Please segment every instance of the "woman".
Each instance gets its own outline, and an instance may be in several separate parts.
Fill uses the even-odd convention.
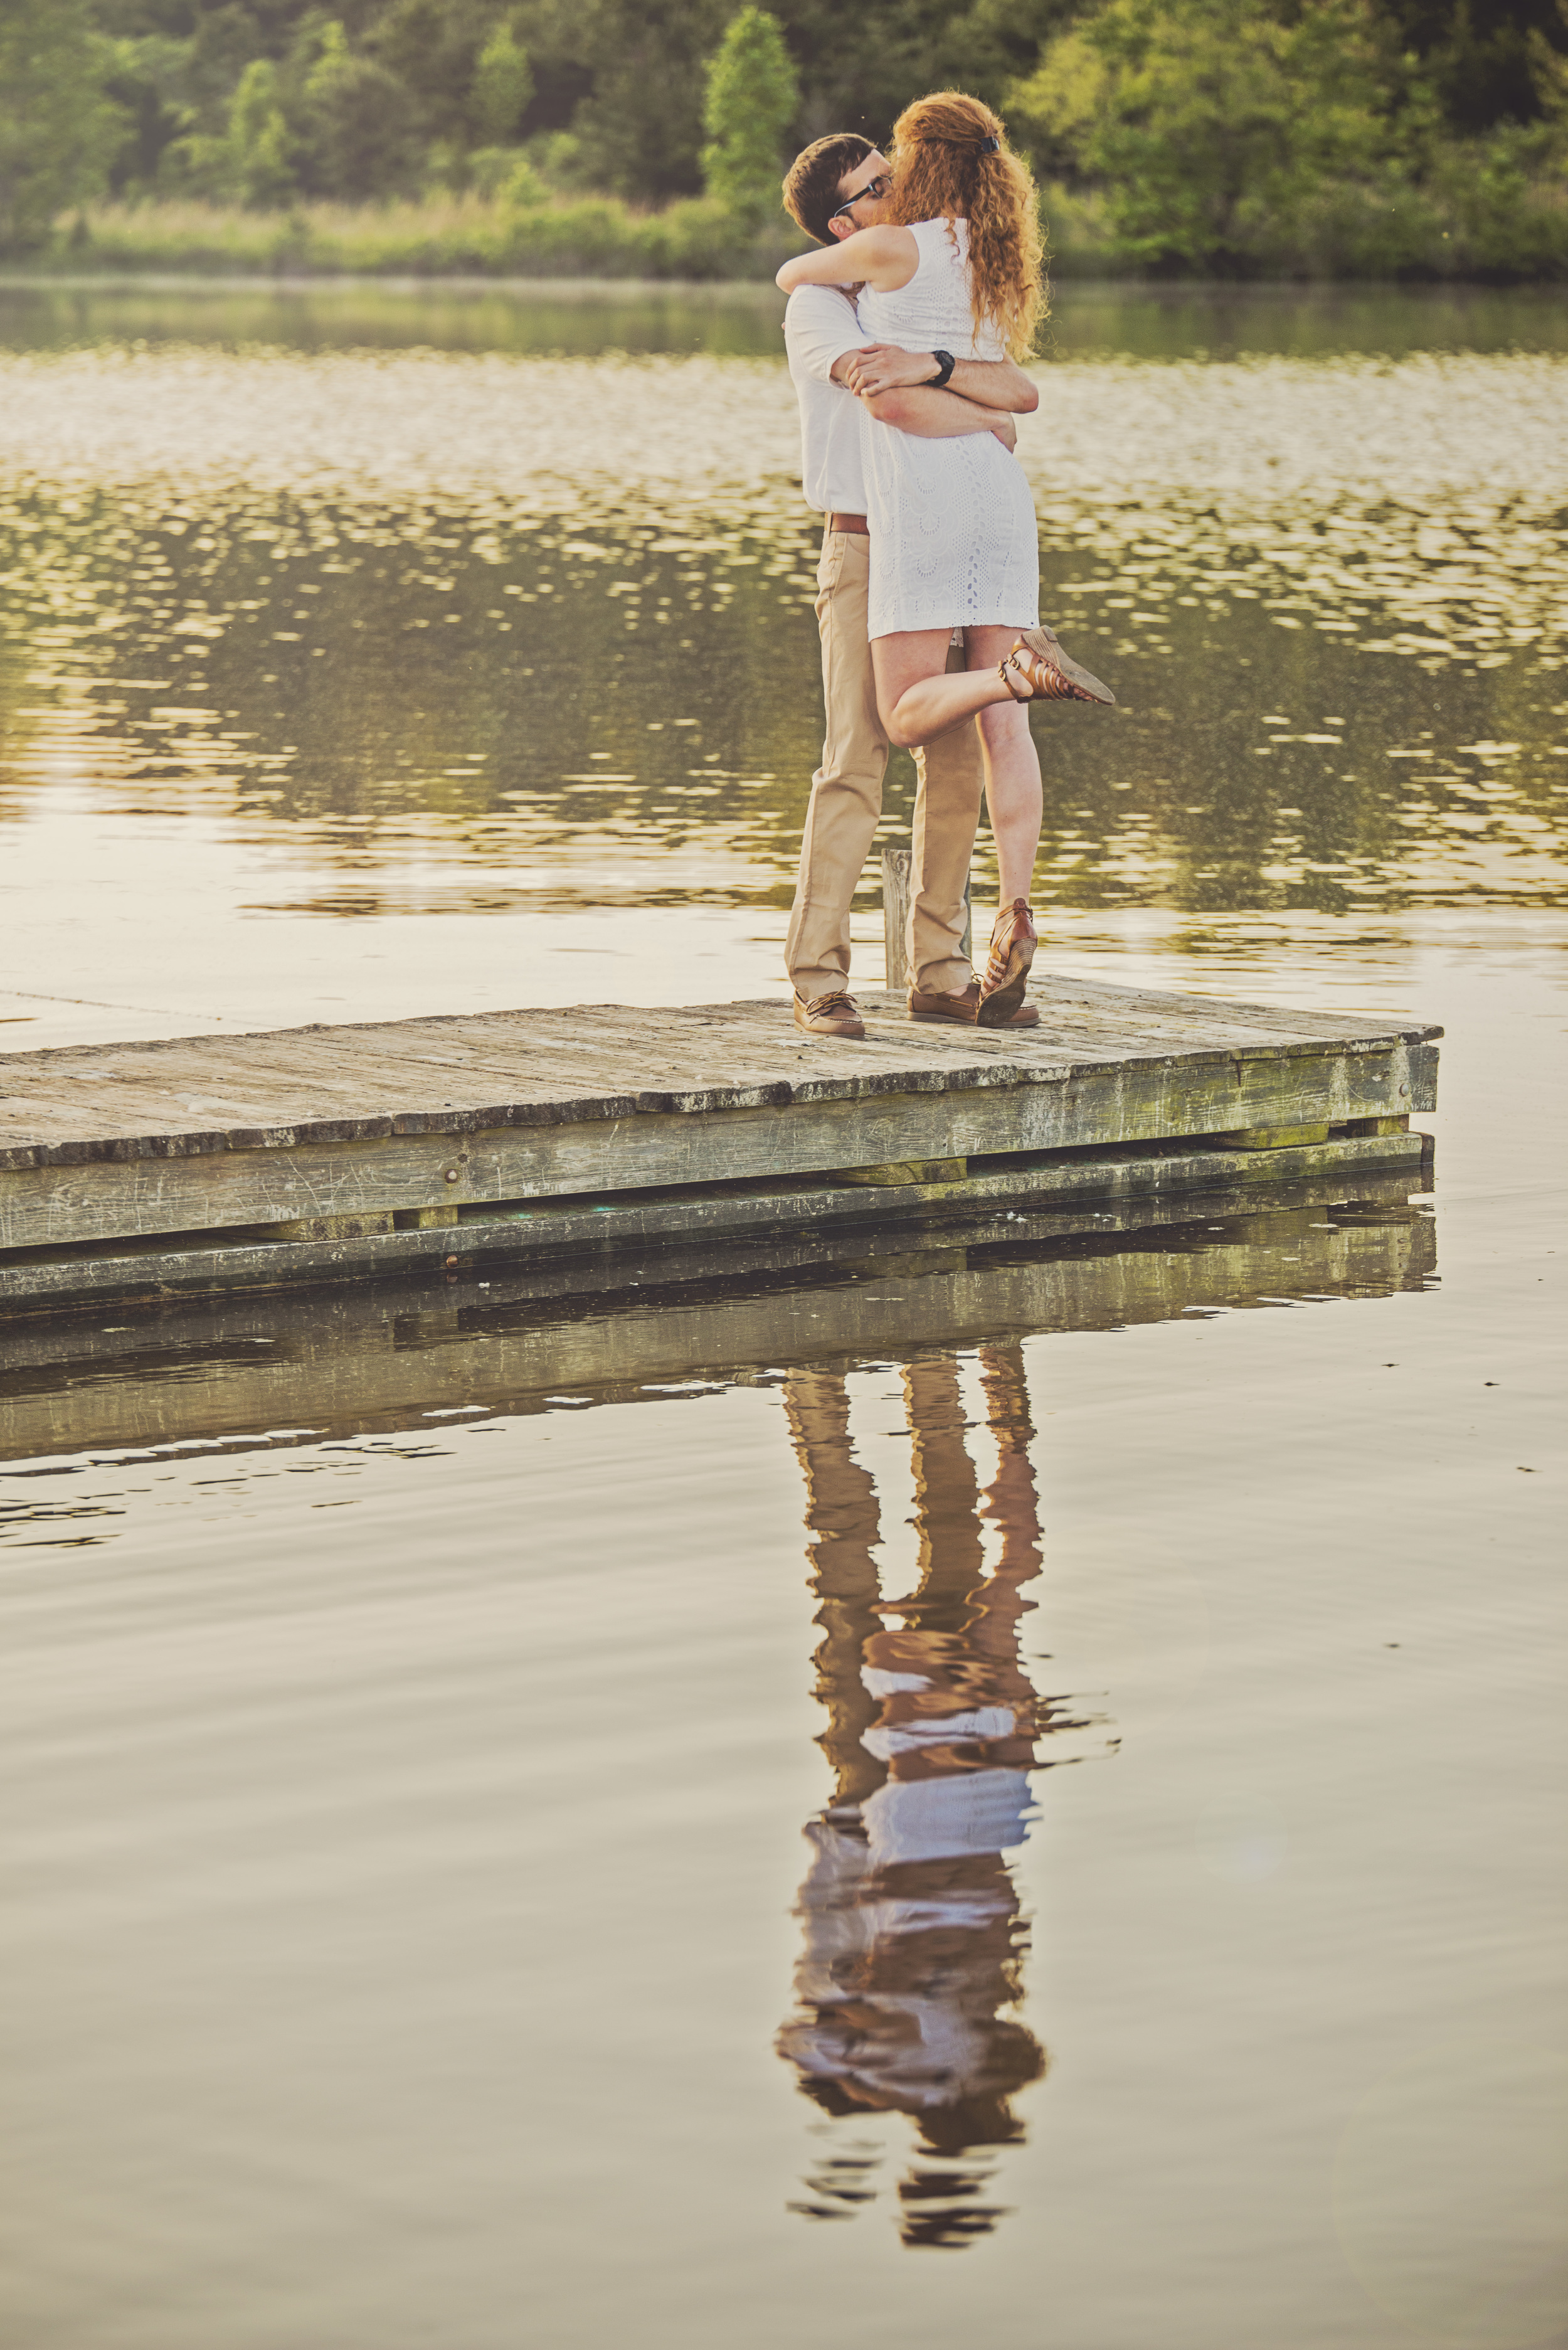
[[[1051,630],[1039,628],[1036,516],[1023,471],[992,434],[922,441],[863,417],[871,557],[869,629],[880,715],[891,743],[912,748],[978,716],[985,758],[987,799],[1000,868],[1001,898],[977,1013],[980,1025],[1003,1025],[1022,1002],[1037,938],[1028,901],[1043,812],[1040,770],[1024,705],[1033,698],[1114,702],[1110,691],[1065,656]],[[961,93],[942,92],[916,102],[898,120],[891,145],[894,182],[881,223],[783,265],[776,281],[786,293],[808,282],[858,286],[860,318],[877,343],[979,359],[1027,356],[1040,312],[1042,247],[1033,182],[989,108]],[[967,671],[946,672],[951,629],[964,629]]]

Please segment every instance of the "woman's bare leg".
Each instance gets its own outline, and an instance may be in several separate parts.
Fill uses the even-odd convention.
[[[1029,901],[1042,823],[1043,795],[1041,770],[1029,723],[1027,702],[1014,702],[1002,686],[1002,702],[981,706],[979,713],[988,809],[998,858],[1001,907],[1006,908],[1018,899]],[[976,628],[966,630],[966,657],[973,666],[970,675],[989,675],[998,685],[997,668],[1017,640],[1017,629]]]
[[[967,632],[969,639],[996,639],[997,649],[987,668],[979,665],[971,650],[970,670],[950,673],[945,670],[950,632],[945,629],[896,634],[873,639],[871,648],[879,712],[891,743],[906,749],[935,740],[993,705],[1013,700],[998,673],[998,665],[1016,639],[1017,629],[977,629]]]

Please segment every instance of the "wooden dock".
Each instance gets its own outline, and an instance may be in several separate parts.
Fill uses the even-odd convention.
[[[1419,1171],[1423,1144],[1408,1116],[1435,1107],[1438,1028],[1372,1024],[1040,977],[1041,1027],[1023,1035],[910,1024],[900,999],[861,995],[868,1035],[855,1044],[805,1037],[779,1000],[657,1010],[597,1005],[0,1055],[0,1312],[14,1315],[89,1303],[393,1276],[427,1280],[491,1260],[542,1269],[562,1261],[788,1241],[822,1250],[835,1234],[962,1216],[1093,1212],[1091,1202],[1157,1204],[1180,1193]]]

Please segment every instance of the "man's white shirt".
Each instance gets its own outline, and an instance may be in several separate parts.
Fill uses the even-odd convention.
[[[861,407],[856,396],[831,380],[831,369],[841,357],[873,339],[863,331],[851,297],[836,286],[805,285],[790,296],[784,317],[785,351],[800,410],[804,493],[807,504],[818,512],[866,513],[867,496],[861,446]]]

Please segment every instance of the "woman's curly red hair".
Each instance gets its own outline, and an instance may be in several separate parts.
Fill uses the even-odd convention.
[[[905,225],[940,218],[967,220],[974,314],[977,329],[989,324],[1000,332],[1009,351],[1017,360],[1028,357],[1048,303],[1035,184],[1027,167],[1007,144],[1004,124],[983,103],[961,92],[943,91],[926,96],[905,109],[895,125],[888,152],[896,174],[883,221]]]

